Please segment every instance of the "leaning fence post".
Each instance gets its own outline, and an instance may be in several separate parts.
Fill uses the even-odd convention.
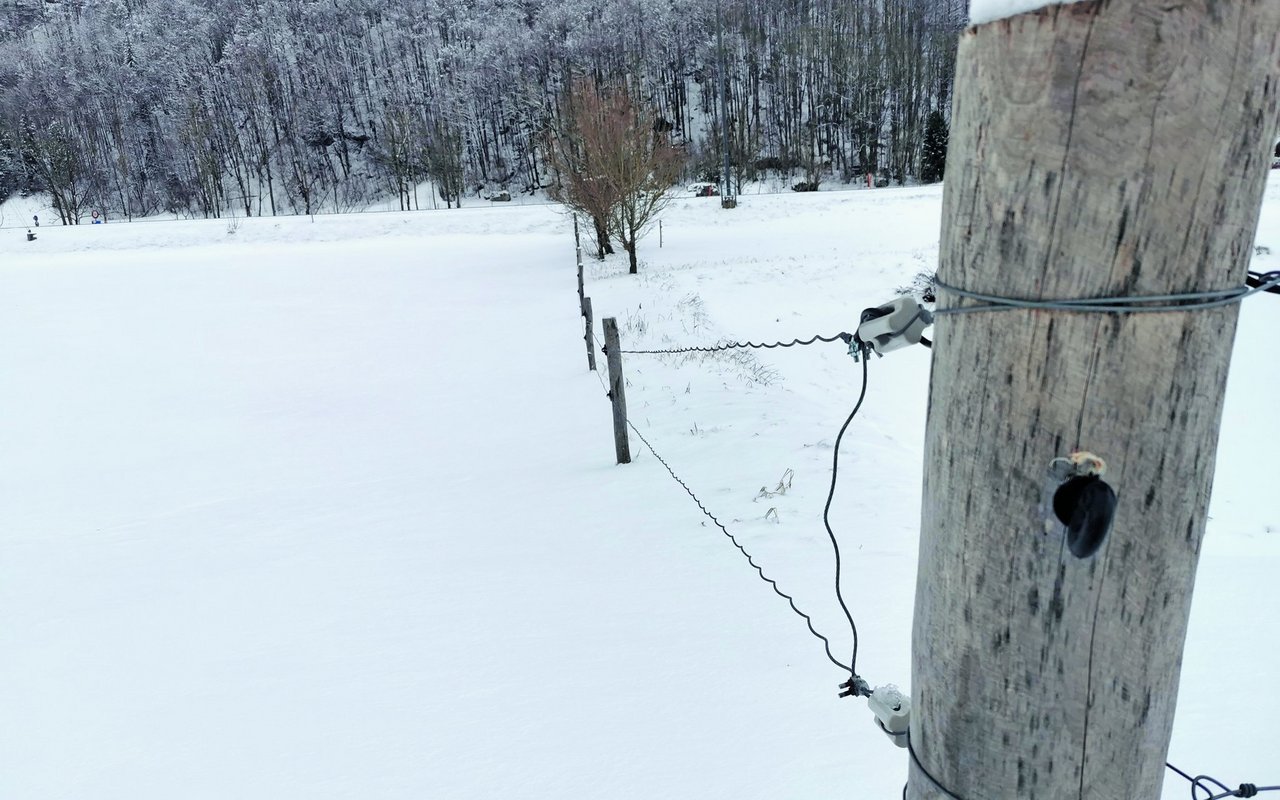
[[[585,318],[585,338],[587,350],[589,370],[596,371],[596,363],[594,346],[593,327],[593,316],[591,298],[587,297],[583,301],[583,314]]]
[[[618,464],[630,463],[624,383],[622,372],[619,338],[615,318],[603,318],[603,326],[605,337],[605,350],[609,372],[609,396],[612,401],[614,427],[615,447]]]
[[[585,297],[584,288],[584,266],[581,256],[581,252],[579,249],[577,263],[577,280],[578,294],[580,302],[580,309],[582,314],[586,314],[584,301]]]

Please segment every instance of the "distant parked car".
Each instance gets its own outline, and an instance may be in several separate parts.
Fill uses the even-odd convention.
[[[511,201],[511,196],[509,192],[504,190],[489,196],[489,201],[500,202],[504,202]]]
[[[687,188],[691,195],[698,197],[713,197],[719,194],[717,185],[713,183],[701,182],[697,182],[689,185]]]

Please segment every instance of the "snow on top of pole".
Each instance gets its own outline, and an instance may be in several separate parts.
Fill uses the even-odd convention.
[[[976,25],[994,21],[1003,18],[1040,9],[1053,5],[1062,5],[1082,0],[971,0],[970,9],[970,25]]]

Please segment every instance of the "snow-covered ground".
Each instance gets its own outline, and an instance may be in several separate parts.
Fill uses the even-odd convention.
[[[906,774],[906,756],[874,729],[864,703],[834,696],[842,677],[804,627],[637,440],[633,465],[614,465],[609,404],[587,362],[578,312],[571,225],[550,206],[478,205],[458,211],[41,228],[35,243],[11,227],[0,238],[0,796],[5,799],[390,798],[564,800],[568,798],[896,798]],[[731,214],[712,199],[679,200],[642,247],[641,275],[626,276],[624,256],[586,268],[596,318],[617,317],[628,349],[838,333],[936,259],[940,190],[932,188],[749,197]],[[861,370],[837,344],[719,356],[627,357],[629,414],[640,430],[847,658],[851,636],[833,597],[833,558],[821,522],[835,434],[857,396]],[[1280,336],[1279,297],[1245,303],[1230,381],[1213,505],[1200,569],[1171,760],[1230,782],[1280,783],[1275,753],[1280,701],[1271,684],[1280,643],[1280,508],[1273,500],[1273,444],[1280,439],[1272,345]],[[929,352],[916,347],[872,363],[867,402],[846,437],[832,519],[845,553],[844,589],[862,633],[858,670],[874,683],[907,684]],[[1271,175],[1256,267],[1280,269],[1280,173]],[[1166,796],[1185,797],[1186,782],[1171,776]]]

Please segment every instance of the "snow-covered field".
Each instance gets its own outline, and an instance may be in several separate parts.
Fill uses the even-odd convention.
[[[446,800],[893,798],[901,791],[907,757],[874,729],[865,702],[835,698],[841,675],[800,622],[635,438],[632,465],[615,466],[609,404],[587,362],[578,313],[571,224],[551,207],[509,205],[423,213],[42,227],[34,243],[15,227],[0,232],[0,799],[427,798]],[[625,255],[586,268],[596,318],[617,317],[626,348],[662,348],[731,339],[776,340],[851,330],[860,309],[883,302],[937,258],[938,188],[747,197],[736,212],[721,212],[714,199],[679,200],[642,247],[640,276],[625,275]],[[833,557],[821,522],[835,434],[857,397],[861,372],[839,343],[723,356],[627,356],[630,419],[847,658],[851,636],[833,594]],[[1229,782],[1279,783],[1280,698],[1272,687],[1280,641],[1280,509],[1273,497],[1280,297],[1262,296],[1245,303],[1232,370],[1209,530],[1201,561],[1171,761]],[[844,588],[861,632],[859,671],[873,683],[907,684],[929,352],[918,347],[872,363],[866,404],[846,435],[832,520],[845,554]],[[1271,247],[1254,268],[1280,269],[1280,173],[1272,173],[1258,244]],[[1171,775],[1165,796],[1186,797],[1186,782]]]

